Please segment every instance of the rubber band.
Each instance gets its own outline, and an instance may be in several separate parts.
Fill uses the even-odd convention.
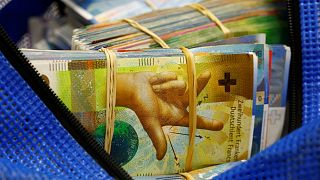
[[[196,87],[197,89],[196,73],[195,62],[193,53],[183,46],[181,49],[184,54],[186,58],[187,65],[188,81],[188,86],[189,92],[188,90],[189,96],[189,143],[187,151],[187,156],[186,160],[185,169],[187,171],[191,171],[192,169],[192,162],[194,149],[195,135],[196,130],[197,126],[197,122],[196,103],[197,92]]]
[[[116,56],[110,49],[102,48],[98,50],[105,53],[106,59],[106,83],[107,87],[106,94],[106,125],[105,144],[104,148],[109,154],[111,150],[111,145],[114,129],[115,114],[116,92]],[[197,86],[196,75],[195,62],[193,53],[183,46],[181,49],[184,54],[186,58],[187,70],[188,79],[189,107],[189,143],[187,151],[187,155],[185,167],[186,171],[192,171],[192,162],[194,149],[195,135],[197,124],[196,102],[197,92],[196,90]]]
[[[145,4],[146,4],[153,10],[157,10],[158,9],[155,5],[151,0],[144,0]]]
[[[186,172],[184,173],[178,173],[182,176],[187,180],[195,180],[195,178],[190,174]]]
[[[114,130],[115,113],[116,95],[116,56],[111,50],[104,48],[99,49],[100,52],[104,52],[106,59],[105,63],[106,69],[106,89],[107,87],[106,94],[106,121],[105,119],[106,124],[105,143],[104,148],[109,154],[111,150],[111,144],[113,136]]]
[[[147,28],[139,24],[137,21],[130,19],[125,18],[125,19],[122,20],[128,23],[128,24],[137,29],[152,37],[156,43],[157,42],[162,48],[169,48],[169,46],[157,35]]]
[[[206,16],[211,20],[217,24],[217,25],[222,31],[225,35],[229,35],[231,31],[226,27],[223,24],[212,12],[202,5],[198,3],[193,3],[195,4],[186,5],[194,9],[199,11],[201,13]]]

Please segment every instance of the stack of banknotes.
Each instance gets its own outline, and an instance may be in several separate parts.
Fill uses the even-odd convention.
[[[262,0],[258,1],[246,0],[228,0],[224,1],[216,0],[206,0],[198,3],[206,8],[218,18],[231,32],[228,36],[238,36],[257,33],[266,33],[268,38],[268,43],[284,43],[286,39],[285,30],[287,26],[286,18],[282,15],[285,7],[282,1],[276,1]],[[130,18],[134,20],[157,35],[172,48],[178,48],[182,46],[190,48],[225,38],[226,34],[221,31],[217,24],[201,13],[197,10],[189,6],[155,11]],[[103,47],[107,47],[113,49],[130,49],[153,48],[160,47],[150,36],[133,27],[126,22],[121,20],[117,21],[97,24],[74,30],[72,41],[72,48],[76,50],[88,50],[99,49]]]
[[[201,0],[115,0],[61,0],[66,6],[63,14],[57,14],[60,16],[54,18],[34,17],[29,20],[29,29],[32,41],[32,48],[41,49],[70,49],[73,29],[79,28],[90,24],[94,24],[102,22],[108,22],[138,15],[157,10],[162,9],[185,6],[185,5],[198,2]],[[54,8],[58,9],[57,5],[53,3]]]
[[[189,142],[188,116],[189,112],[187,68],[185,55],[178,49],[167,49],[113,50],[116,56],[116,113],[114,126],[106,128],[106,93],[108,86],[106,79],[106,54],[95,50],[81,51],[70,50],[64,51],[22,49],[24,53],[38,71],[43,79],[55,92],[85,127],[96,139],[102,146],[106,143],[111,143],[111,154],[132,176],[164,175],[185,172],[187,149]],[[290,48],[283,45],[267,45],[265,34],[256,34],[209,42],[203,46],[197,44],[195,48],[189,48],[195,58],[197,82],[197,128],[195,138],[195,149],[193,155],[192,168],[196,169],[247,159],[280,137],[281,129],[269,129],[283,124],[290,58]],[[110,128],[114,130],[112,139],[105,139],[105,131]],[[275,123],[267,115],[274,116],[281,114]],[[269,107],[275,108],[269,113]]]
[[[62,0],[66,6],[64,12],[60,12],[58,4],[54,3],[50,6],[44,15],[39,17],[33,17],[29,19],[29,32],[31,39],[31,47],[37,49],[71,49],[71,41],[73,29],[79,28],[91,24],[95,24],[101,22],[108,22],[121,19],[126,18],[161,9],[185,6],[185,5],[198,2],[201,0],[134,0],[136,1],[128,0],[75,0]]]
[[[199,3],[203,5],[221,20],[224,25],[232,31],[232,36],[238,36],[246,34],[259,33],[267,33],[268,39],[268,43],[285,43],[287,38],[286,34],[287,20],[286,22],[285,3],[281,0],[261,0],[257,1],[247,0],[243,1],[237,0],[209,0],[205,1],[195,0],[129,0],[63,0],[66,6],[65,13],[60,14],[56,11],[52,14],[59,14],[59,16],[50,19],[41,17],[33,18],[38,20],[30,20],[29,24],[30,34],[32,38],[32,48],[43,49],[70,49],[73,44],[73,49],[98,49],[103,46],[115,49],[126,49],[149,48],[160,47],[150,37],[120,21],[124,18],[132,18],[142,25],[148,28],[163,39],[170,47],[175,48],[182,46],[190,47],[224,38],[225,36],[216,25],[216,24],[194,9],[187,6],[193,3]],[[95,24],[76,31],[72,43],[72,30],[91,24]],[[57,5],[50,9],[59,9]],[[108,22],[107,24],[103,24],[94,25],[103,22]],[[114,20],[118,21],[116,24]]]
[[[140,176],[145,175],[171,174],[185,171],[187,148],[189,144],[188,117],[188,91],[186,59],[179,49],[171,49],[167,52],[155,49],[130,52],[115,52],[117,57],[116,108],[116,114],[111,151],[111,155],[132,175]],[[216,164],[246,159],[250,157],[254,117],[253,111],[255,104],[254,98],[257,86],[258,59],[255,53],[242,53],[236,54],[216,53],[213,46],[205,49],[197,48],[191,50],[195,56],[197,81],[198,85],[197,108],[197,127],[195,143],[195,151],[192,163],[192,167],[196,169]],[[59,51],[23,50],[24,54],[29,58],[44,80],[79,119],[86,129],[94,135],[101,144],[106,143],[105,134],[106,128],[106,93],[108,84],[106,84],[106,58],[104,52],[92,51]]]

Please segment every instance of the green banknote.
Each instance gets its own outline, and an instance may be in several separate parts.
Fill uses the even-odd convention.
[[[189,111],[186,57],[182,53],[148,52],[141,51],[129,52],[116,52],[117,60],[116,81],[116,115],[114,127],[106,127],[106,93],[108,85],[106,81],[106,62],[104,53],[93,51],[48,51],[22,50],[44,79],[91,134],[103,145],[106,141],[104,137],[106,128],[114,128],[111,150],[111,154],[132,176],[169,174],[184,172],[188,143],[189,145],[188,115]],[[249,158],[251,149],[253,126],[253,101],[256,87],[257,75],[257,56],[253,54],[216,54],[208,52],[197,52],[194,48],[197,82],[197,126],[192,165],[195,169],[205,167],[210,165],[236,161]]]

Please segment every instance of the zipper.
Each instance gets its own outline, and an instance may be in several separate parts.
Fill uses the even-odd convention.
[[[302,126],[302,55],[301,38],[300,19],[299,0],[287,0],[287,12],[288,16],[289,34],[289,40],[291,51],[291,60],[289,77],[288,96],[288,101],[287,108],[289,112],[289,116],[288,129],[289,133],[298,128]]]
[[[50,87],[43,82],[38,73],[36,69],[32,66],[30,62],[21,52],[15,45],[9,37],[1,25],[0,26],[0,50],[15,69],[29,85],[44,103],[60,122],[63,126],[72,136],[86,151],[108,174],[116,179],[132,179],[128,173],[108,154],[104,150],[95,140],[81,124],[72,113],[62,102],[55,94]]]

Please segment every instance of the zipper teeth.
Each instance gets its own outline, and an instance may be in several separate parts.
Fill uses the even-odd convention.
[[[2,0],[4,1],[0,1],[0,10],[5,7],[8,3],[10,3],[11,0]]]
[[[301,67],[302,67],[301,38],[300,22],[299,5],[299,0],[287,0],[288,23],[289,27],[290,44],[291,48],[292,58],[290,66],[289,85],[288,102],[289,100],[289,132],[290,132],[301,126],[302,120],[302,77],[301,79],[302,74]]]
[[[108,154],[104,150],[94,139],[58,97],[48,85],[44,83],[40,77],[38,72],[26,57],[17,48],[6,33],[0,24],[0,48],[1,52],[5,55],[10,63],[30,86],[33,90],[50,110],[60,122],[63,126],[72,136],[92,157],[102,168],[108,172],[108,174],[118,179],[132,179],[128,173]]]

